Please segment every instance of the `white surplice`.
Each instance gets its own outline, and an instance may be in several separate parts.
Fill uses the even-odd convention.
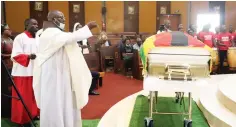
[[[67,33],[60,30],[56,28],[49,28],[37,35],[36,39],[38,42],[38,50],[37,57],[35,61],[34,75],[33,84],[34,91],[36,99],[37,105],[40,109],[40,127],[82,127],[81,113],[80,110],[87,104],[88,100],[88,96],[90,85],[91,85],[92,77],[89,69],[79,47],[78,48],[77,42],[88,38],[92,36],[92,34],[87,25],[86,26],[72,33]]]

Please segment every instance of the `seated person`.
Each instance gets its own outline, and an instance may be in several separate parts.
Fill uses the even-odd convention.
[[[84,39],[84,40],[77,42],[80,48],[81,46],[82,50],[82,53],[85,54],[89,54],[89,52],[91,49],[91,47],[87,39]],[[74,26],[74,31],[79,29],[83,27],[82,26],[80,23],[76,23]]]
[[[133,46],[133,50],[134,49],[139,51],[141,47],[143,42],[142,43],[142,39],[138,37],[136,40],[136,42]]]
[[[170,20],[164,20],[164,24],[162,25],[160,25],[159,31],[156,33],[159,34],[165,32],[171,32],[170,28],[171,24]]]
[[[97,45],[95,46],[97,51],[99,51],[101,47],[106,47],[111,46],[111,44],[110,40],[108,40],[107,34],[105,32],[101,32],[101,33],[98,38],[98,42],[94,45]]]
[[[121,50],[121,58],[124,60],[125,64],[125,68],[126,72],[131,71],[132,69],[132,58],[133,60],[131,53],[133,53],[133,47],[131,43],[130,39],[125,39],[124,41],[124,45],[120,48]]]
[[[92,83],[89,91],[89,95],[99,95],[99,93],[95,91],[96,86],[98,82],[99,76],[100,76],[98,72],[92,71],[91,70],[92,78]],[[78,42],[78,44],[82,49],[82,53],[85,54],[89,54],[89,49],[87,48],[91,48],[86,38],[85,40],[81,41]],[[83,27],[82,26],[80,23],[76,23],[74,26],[74,31],[79,29]]]
[[[99,93],[95,91],[96,85],[97,87],[98,80],[100,76],[100,74],[99,73],[95,71],[91,71],[92,77],[92,83],[89,91],[89,95],[99,95]]]
[[[123,41],[127,38],[126,37],[125,35],[121,35],[121,39],[118,43],[118,48],[122,47],[120,46],[123,45]]]
[[[179,24],[178,29],[178,31],[183,32],[184,32],[184,29],[183,24]]]

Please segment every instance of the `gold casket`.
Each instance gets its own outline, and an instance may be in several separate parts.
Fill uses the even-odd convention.
[[[156,47],[151,49],[151,50],[148,54],[148,75],[155,76],[156,76],[161,79],[172,80],[195,80],[201,78],[205,78],[209,77],[210,73],[210,67],[211,58],[210,53],[207,49],[203,48],[191,47]]]

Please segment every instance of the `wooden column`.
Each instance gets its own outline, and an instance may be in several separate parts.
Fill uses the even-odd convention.
[[[156,23],[156,31],[158,31],[160,26],[160,15],[163,14],[170,14],[171,12],[171,2],[169,1],[157,1],[156,4],[157,7],[156,10],[157,8],[156,13],[156,18],[157,22]],[[163,11],[164,10],[166,11]]]
[[[30,1],[30,18],[33,18],[37,20],[38,22],[39,29],[40,27],[41,29],[43,25],[43,21],[47,21],[48,9],[48,2],[46,1]]]

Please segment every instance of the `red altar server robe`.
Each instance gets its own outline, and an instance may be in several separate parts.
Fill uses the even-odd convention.
[[[39,113],[39,111],[36,105],[36,103],[32,86],[33,74],[33,67],[34,61],[27,58],[32,53],[36,53],[37,50],[36,41],[29,32],[25,31],[17,36],[16,37],[13,43],[13,46],[11,58],[13,62],[12,74],[14,82],[20,93],[29,111],[32,115],[33,118],[37,116]],[[13,122],[20,124],[24,124],[30,122],[30,119],[21,101],[13,98],[12,101],[12,113],[11,118],[12,122]],[[16,92],[13,88],[12,91],[12,96],[14,97],[18,97]]]

